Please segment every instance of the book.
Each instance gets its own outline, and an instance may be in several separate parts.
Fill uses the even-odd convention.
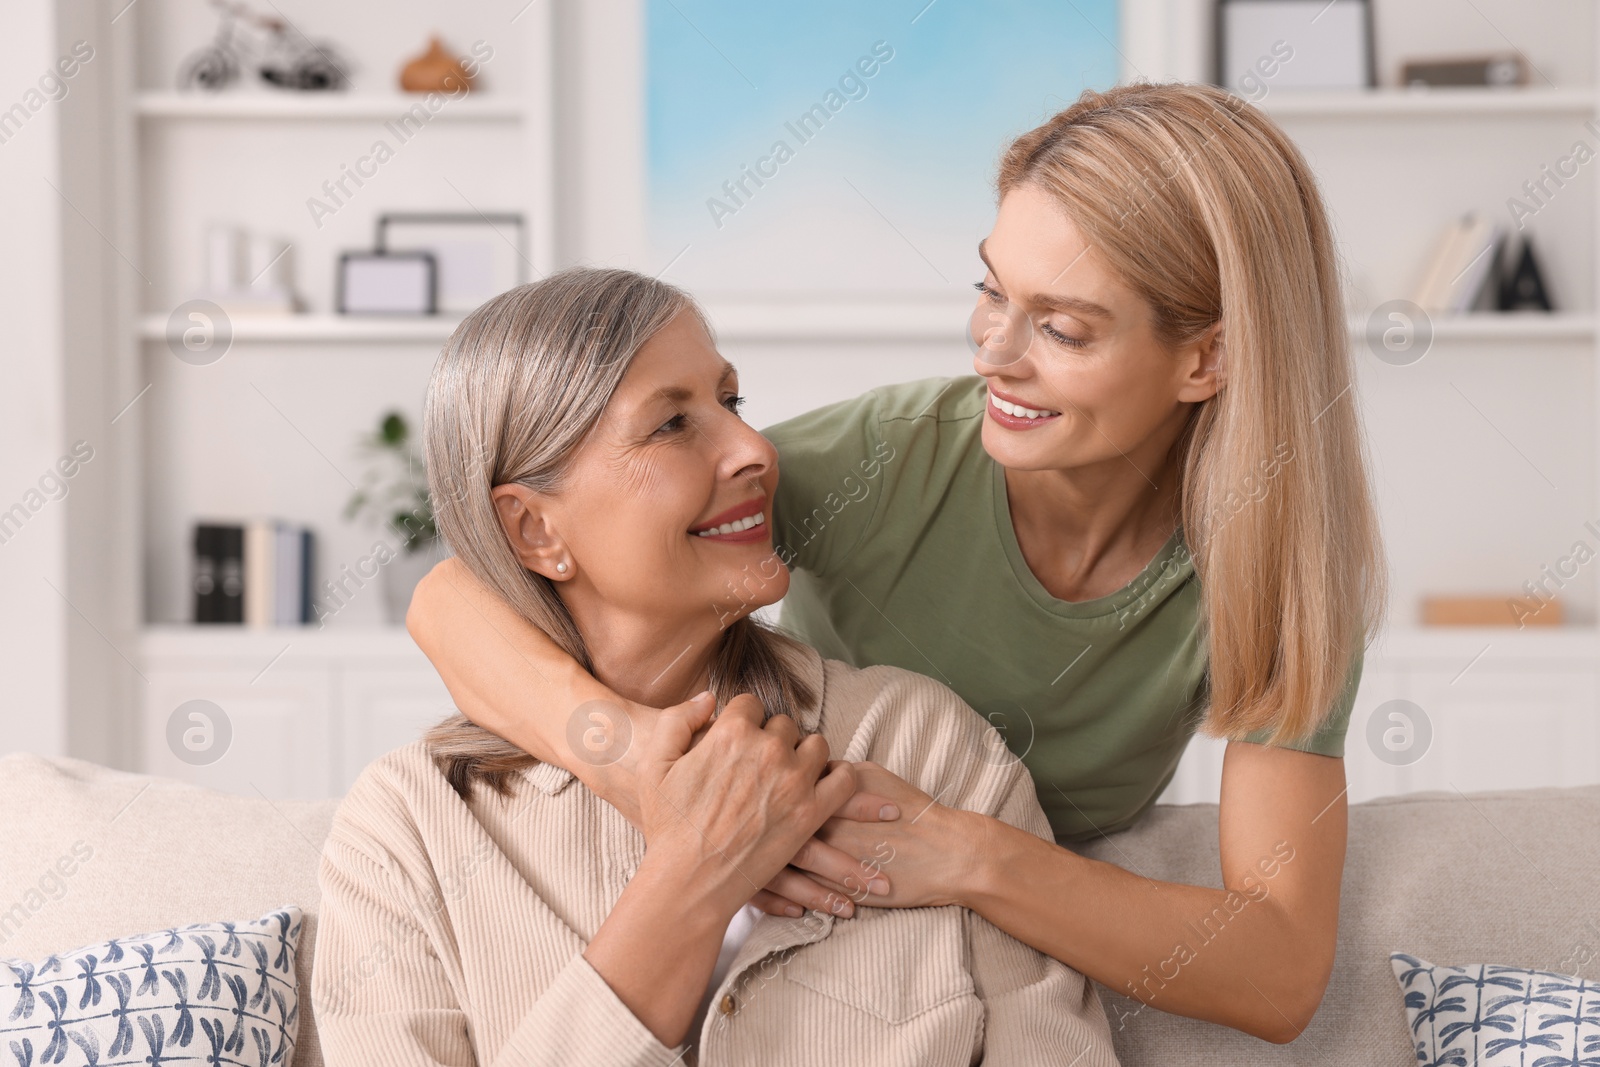
[[[280,521],[257,520],[242,524],[202,523],[195,525],[193,575],[195,623],[241,623],[254,628],[303,625],[315,621],[312,583],[314,538],[311,529]]]
[[[1463,313],[1477,306],[1487,306],[1494,301],[1496,289],[1496,268],[1506,236],[1505,227],[1475,213],[1464,229],[1462,254],[1466,259],[1453,277],[1446,298],[1446,310],[1451,313]]]
[[[273,524],[266,520],[254,520],[245,526],[245,582],[244,603],[246,624],[252,628],[264,628],[273,625],[276,589],[274,573],[275,551],[275,535]]]
[[[202,523],[195,526],[192,583],[194,598],[194,620],[197,624],[238,623],[243,621],[244,576],[243,572],[244,528],[236,525]]]
[[[301,530],[286,523],[274,523],[274,597],[273,620],[275,625],[298,625],[301,621],[302,545]]]
[[[1504,227],[1478,212],[1470,212],[1448,223],[1437,242],[1411,300],[1428,314],[1453,314],[1466,311],[1484,302],[1484,294],[1495,282],[1495,269],[1500,249],[1505,239]]]
[[[312,531],[308,528],[300,528],[301,545],[300,562],[301,562],[299,599],[300,613],[298,621],[302,624],[308,624],[316,621],[314,606],[313,584],[314,578],[313,560],[314,542]]]

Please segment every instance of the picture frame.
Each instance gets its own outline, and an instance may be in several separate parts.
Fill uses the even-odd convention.
[[[448,314],[465,314],[498,294],[529,281],[526,227],[521,213],[388,212],[378,217],[375,246],[380,253],[421,252],[432,254],[436,265],[436,311]]]
[[[338,267],[336,309],[339,314],[360,315],[431,315],[437,312],[437,264],[431,252],[415,251],[390,253],[379,251],[348,251],[341,254]]]
[[[1377,86],[1372,0],[1219,0],[1216,7],[1215,48],[1216,84],[1255,102],[1274,89],[1310,90],[1361,90]]]

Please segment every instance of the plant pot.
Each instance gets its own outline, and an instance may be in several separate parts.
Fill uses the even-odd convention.
[[[412,552],[402,552],[383,567],[382,576],[385,611],[389,624],[403,625],[414,590],[423,577],[438,563],[448,556],[440,539],[433,538]]]

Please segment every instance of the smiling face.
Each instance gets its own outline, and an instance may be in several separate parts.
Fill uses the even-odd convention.
[[[1216,393],[1212,346],[1201,341],[1174,351],[1156,338],[1149,304],[1114,275],[1070,218],[1042,187],[1024,182],[1003,196],[994,228],[979,248],[987,268],[973,318],[973,341],[979,345],[974,369],[988,380],[989,397],[982,433],[984,447],[999,464],[1014,470],[1069,470],[1130,460],[1145,473],[1163,461],[1194,405]]]
[[[788,589],[788,571],[775,565],[768,518],[779,475],[774,447],[738,415],[737,373],[719,354],[694,313],[683,311],[638,350],[599,421],[574,455],[560,491],[543,499],[540,508],[550,533],[571,561],[567,572],[555,572],[553,558],[540,557],[535,568],[550,577],[580,625],[613,609],[666,621],[702,615],[724,621],[780,599]]]

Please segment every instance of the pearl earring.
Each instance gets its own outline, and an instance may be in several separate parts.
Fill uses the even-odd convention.
[[[559,573],[566,573],[568,569],[568,566],[566,562],[557,562],[556,569]]]

